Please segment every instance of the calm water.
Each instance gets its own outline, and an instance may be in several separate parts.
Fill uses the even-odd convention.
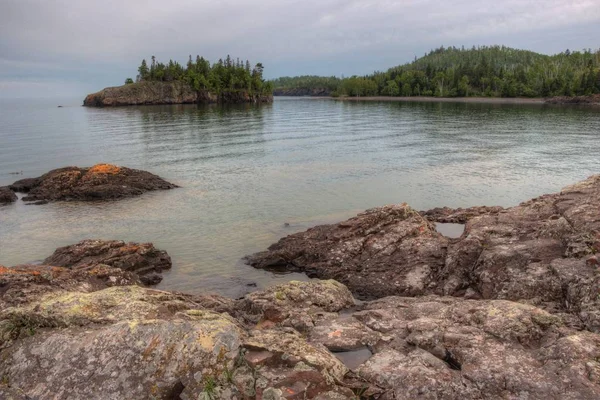
[[[79,108],[79,98],[59,109],[56,102],[0,102],[0,186],[67,165],[90,166],[100,161],[149,170],[183,187],[177,190],[147,194],[138,198],[112,203],[59,203],[28,207],[21,202],[0,208],[0,264],[10,265],[41,260],[57,248],[89,237],[151,242],[170,253],[175,264],[159,287],[194,292],[212,291],[235,296],[247,289],[250,282],[260,287],[299,276],[278,276],[242,265],[239,260],[244,255],[264,249],[280,237],[320,223],[342,220],[370,207],[405,201],[420,210],[438,206],[510,205],[562,187],[600,171],[598,151],[600,136],[600,109],[554,107],[538,105],[511,105],[432,103],[351,103],[311,99],[277,99],[273,105],[232,107],[156,106],[109,109]]]

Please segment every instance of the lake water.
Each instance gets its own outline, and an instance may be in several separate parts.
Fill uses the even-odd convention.
[[[420,210],[438,206],[511,205],[553,191],[599,172],[600,110],[596,108],[563,107],[539,105],[438,103],[346,102],[323,99],[277,99],[272,105],[227,107],[209,106],[155,106],[102,109],[80,108],[80,98],[57,107],[57,101],[0,101],[0,186],[67,165],[87,166],[104,162],[152,171],[183,188],[170,191],[150,193],[140,197],[112,203],[55,203],[37,206],[18,203],[0,207],[0,264],[9,265],[38,261],[50,255],[55,248],[89,238],[150,242],[172,255],[174,265],[158,288],[197,292],[209,291],[237,297],[255,283],[259,287],[299,277],[299,273],[281,276],[242,265],[240,257],[266,248],[281,237],[317,224],[343,220],[367,208],[405,201]]]

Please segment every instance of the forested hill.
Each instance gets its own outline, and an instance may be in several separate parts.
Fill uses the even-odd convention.
[[[391,68],[385,72],[377,72],[363,77],[355,76],[347,78],[302,76],[293,78],[287,77],[272,81],[276,94],[281,90],[322,87],[331,88],[330,95],[365,96],[428,96],[451,97],[481,96],[500,97],[539,97],[589,95],[600,93],[600,51],[566,51],[552,56],[500,46],[492,46],[467,49],[451,47],[437,49],[410,63]]]

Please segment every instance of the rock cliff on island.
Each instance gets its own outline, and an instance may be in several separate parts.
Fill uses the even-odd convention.
[[[205,90],[196,91],[188,83],[181,81],[163,82],[151,81],[128,84],[122,86],[106,88],[96,93],[90,94],[85,98],[83,105],[90,107],[102,107],[136,105],[200,104],[219,103],[231,104],[246,103],[267,103],[272,102],[272,94],[252,94],[247,91],[241,90],[223,91],[219,94]]]

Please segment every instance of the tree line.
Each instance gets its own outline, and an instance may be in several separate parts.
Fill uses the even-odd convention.
[[[242,62],[239,58],[234,61],[228,54],[225,60],[220,59],[212,65],[209,61],[197,55],[194,61],[191,54],[185,67],[176,61],[170,60],[166,64],[156,60],[155,56],[151,57],[150,66],[144,58],[139,67],[135,82],[146,82],[157,81],[161,82],[182,81],[186,82],[197,91],[206,90],[211,92],[220,93],[224,91],[247,91],[254,94],[271,94],[273,87],[271,82],[266,82],[263,78],[263,64],[258,62],[253,68],[249,61]],[[134,79],[128,78],[124,83],[129,84],[134,83]]]
[[[441,47],[410,63],[391,68],[384,72],[378,72],[365,76],[353,76],[348,78],[322,77],[285,77],[272,81],[276,89],[285,84],[285,88],[304,87],[300,85],[329,85],[333,96],[343,95],[350,96],[425,96],[452,97],[485,96],[494,97],[541,97],[587,95],[600,93],[600,50],[566,51],[552,56],[501,46],[482,46],[469,49],[452,47]]]

